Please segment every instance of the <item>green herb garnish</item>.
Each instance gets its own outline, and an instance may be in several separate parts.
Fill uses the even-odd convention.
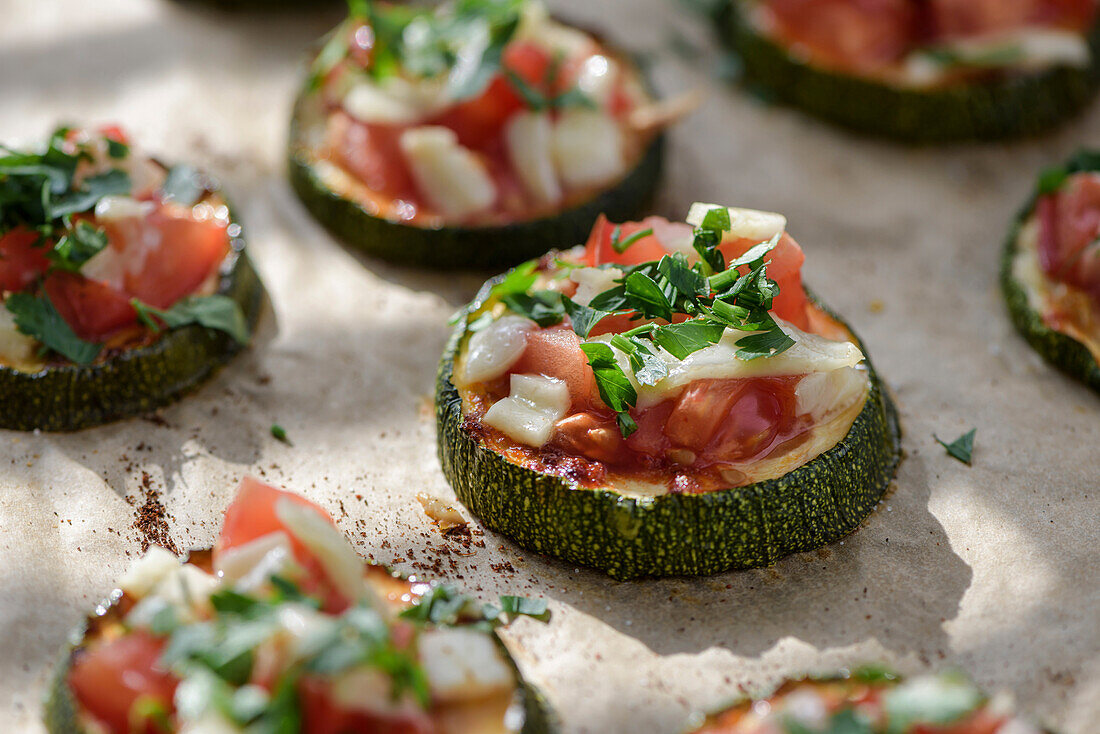
[[[88,342],[78,337],[69,325],[60,315],[46,294],[35,296],[29,293],[12,293],[3,303],[13,315],[18,331],[33,338],[77,364],[84,365],[91,364],[101,352],[101,345]]]
[[[950,443],[946,443],[933,434],[933,436],[938,443],[945,448],[948,454],[959,461],[971,466],[974,440],[976,433],[976,429],[972,429]]]
[[[186,325],[195,324],[226,333],[239,343],[243,345],[248,343],[249,337],[246,320],[239,305],[227,296],[219,294],[205,296],[192,296],[179,301],[167,310],[158,309],[133,298],[131,302],[140,320],[144,323],[155,333],[159,333],[163,325],[170,329],[178,328]]]
[[[270,432],[273,437],[283,443],[289,446],[293,445],[289,439],[286,431],[280,424],[272,424],[270,428]]]

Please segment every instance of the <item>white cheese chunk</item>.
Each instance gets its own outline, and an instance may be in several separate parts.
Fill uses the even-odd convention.
[[[776,319],[782,330],[795,341],[795,345],[778,355],[752,360],[742,360],[735,355],[739,349],[736,343],[747,333],[728,329],[719,342],[691,354],[683,360],[678,360],[662,349],[657,349],[657,356],[667,363],[668,375],[655,385],[635,384],[638,394],[638,407],[643,408],[651,406],[673,396],[693,381],[705,379],[732,379],[752,377],[799,375],[837,370],[858,365],[863,359],[863,354],[855,344],[845,341],[834,341],[815,334],[804,332],[790,324]],[[632,371],[628,367],[627,357],[616,349],[616,355],[628,378],[635,382]],[[591,340],[606,342],[610,340],[609,334]]]
[[[540,448],[550,439],[556,422],[565,416],[570,404],[568,388],[564,381],[540,375],[522,375],[512,374],[509,396],[498,401],[487,410],[482,420],[485,424],[497,429],[517,442]]]
[[[827,416],[843,410],[865,393],[867,382],[867,375],[853,366],[822,372],[812,372],[801,380],[796,388],[797,413],[801,415],[809,415],[816,421],[823,421]]]
[[[576,85],[579,90],[600,107],[606,107],[609,103],[620,73],[618,62],[601,54],[593,54],[583,62],[577,76]]]
[[[396,76],[387,78],[380,83],[362,78],[349,88],[343,98],[344,109],[354,118],[365,123],[388,124],[414,124],[442,109],[447,103],[443,85],[437,79],[411,80]]]
[[[17,367],[34,362],[37,349],[37,342],[34,338],[24,334],[17,329],[14,315],[0,303],[0,363],[5,363]]]
[[[509,157],[520,179],[528,193],[540,204],[552,204],[561,200],[562,192],[554,166],[552,151],[552,125],[548,112],[521,112],[514,115],[506,125],[505,138]]]
[[[151,546],[143,556],[132,563],[120,580],[118,585],[121,590],[137,599],[146,595],[166,577],[175,573],[181,564],[180,558],[160,546]]]
[[[273,575],[293,576],[299,568],[294,559],[288,534],[275,531],[243,545],[235,547],[219,554],[217,560],[217,570],[225,581],[236,589],[246,593],[255,591],[266,586]]]
[[[581,305],[587,306],[595,296],[614,287],[616,280],[624,277],[623,271],[617,268],[600,268],[585,267],[572,269],[568,278],[579,286],[572,300]]]
[[[476,332],[470,337],[462,366],[464,383],[470,384],[492,380],[502,375],[519,360],[526,348],[527,334],[535,329],[535,323],[521,316],[507,315],[494,321],[484,328]]]
[[[605,113],[596,110],[573,108],[562,112],[554,128],[553,143],[553,156],[561,179],[567,187],[574,188],[600,185],[610,182],[622,174],[625,167],[622,132],[617,122]]]
[[[489,208],[496,200],[497,192],[493,181],[483,164],[474,153],[459,144],[457,136],[452,130],[441,126],[422,126],[407,130],[401,135],[399,143],[417,186],[428,202],[445,216],[459,218],[471,215]]]
[[[327,577],[341,594],[353,601],[363,601],[373,608],[380,611],[386,608],[363,580],[363,561],[341,533],[324,517],[312,508],[295,503],[281,497],[275,504],[275,514],[283,524],[310,552],[324,567]]]
[[[441,701],[457,701],[474,699],[503,690],[510,690],[515,684],[514,675],[502,656],[492,636],[475,630],[459,628],[439,628],[425,631],[419,638],[419,648],[420,660],[434,699]]]
[[[786,230],[787,220],[783,215],[777,213],[741,208],[728,208],[731,227],[726,237],[751,239],[760,242],[768,241]],[[722,207],[718,205],[697,202],[692,204],[686,221],[693,226],[701,225],[706,214],[713,209]]]
[[[106,221],[114,221],[132,218],[142,218],[151,213],[155,208],[155,204],[151,201],[140,201],[127,196],[108,195],[103,197],[96,203],[94,211],[97,220]]]
[[[172,608],[177,620],[186,623],[197,621],[208,611],[210,597],[219,585],[218,578],[190,564],[181,564],[173,555],[174,567],[167,571],[167,558],[162,556],[145,569],[150,578],[158,572],[157,565],[164,564],[165,573],[140,599],[127,615],[127,623],[138,627],[151,625],[158,612],[166,608]]]

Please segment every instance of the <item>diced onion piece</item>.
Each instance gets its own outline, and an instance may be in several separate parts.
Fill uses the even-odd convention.
[[[444,702],[450,702],[474,699],[514,687],[515,681],[513,673],[502,657],[492,637],[488,634],[471,629],[455,628],[438,628],[425,631],[419,638],[419,648],[420,660],[434,699]]]
[[[522,355],[527,345],[527,334],[535,328],[535,324],[527,318],[508,314],[494,321],[470,337],[463,364],[463,381],[470,384],[489,381],[504,374]]]
[[[574,188],[605,184],[620,176],[625,168],[622,132],[617,122],[605,113],[595,110],[575,108],[563,111],[554,128],[553,143],[553,155],[560,177],[567,187]]]
[[[556,422],[565,416],[570,403],[568,387],[564,381],[540,375],[520,375],[512,374],[509,396],[497,402],[487,410],[483,418],[484,423],[499,430],[517,442],[540,448],[549,440]]]
[[[363,123],[388,124],[394,125],[415,123],[421,119],[422,113],[407,96],[396,94],[394,89],[383,88],[371,81],[364,80],[357,83],[348,90],[343,99],[344,109],[353,117]]]
[[[151,546],[145,554],[133,563],[119,581],[118,587],[126,593],[136,598],[140,598],[148,594],[165,578],[175,573],[181,565],[180,559],[174,554],[159,546]]]
[[[601,54],[593,54],[582,63],[577,78],[576,85],[579,90],[600,107],[606,107],[614,90],[619,74],[619,66],[614,60]]]
[[[265,586],[273,575],[294,576],[299,567],[294,560],[288,535],[281,531],[267,534],[250,542],[219,554],[217,568],[225,580],[240,591],[250,592]]]
[[[731,227],[726,237],[751,239],[761,242],[769,240],[786,230],[787,222],[786,217],[777,213],[741,208],[728,208]],[[722,207],[717,205],[697,202],[692,204],[686,222],[694,226],[700,226],[709,210]]]
[[[833,370],[809,374],[800,381],[796,389],[797,412],[801,415],[809,414],[815,421],[820,421],[830,414],[845,409],[865,392],[867,383],[866,375],[852,366]]]
[[[579,286],[572,300],[581,305],[587,306],[595,296],[615,286],[615,280],[623,278],[624,274],[622,270],[613,267],[605,268],[582,267],[573,269],[568,277]]]
[[[106,283],[117,289],[122,290],[125,275],[129,266],[133,266],[133,262],[128,264],[126,256],[116,248],[109,245],[94,255],[81,266],[80,270],[81,274],[90,279]],[[134,262],[143,263],[143,259],[137,258]]]
[[[496,200],[497,192],[492,179],[482,163],[473,152],[459,144],[457,136],[452,130],[441,126],[423,126],[407,130],[401,136],[399,143],[418,187],[430,204],[446,216],[460,218],[488,209]]]
[[[14,315],[0,303],[0,362],[9,364],[17,367],[34,361],[37,348],[37,342],[34,338],[24,334],[16,328]]]
[[[351,601],[365,601],[373,608],[380,611],[386,608],[363,580],[363,562],[341,532],[334,527],[320,514],[312,508],[294,503],[285,498],[280,498],[275,505],[276,517],[287,527],[297,540],[304,544],[325,569],[327,577],[340,593]]]
[[[94,212],[97,220],[110,221],[133,218],[143,218],[152,212],[155,208],[155,204],[150,201],[140,201],[127,196],[108,195],[101,198],[95,205]]]
[[[512,116],[505,130],[505,138],[510,159],[525,188],[539,204],[553,204],[560,200],[562,192],[554,166],[552,151],[553,127],[548,113],[520,112]]]

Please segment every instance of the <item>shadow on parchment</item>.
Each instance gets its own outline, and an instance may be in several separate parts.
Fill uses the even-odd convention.
[[[844,540],[817,551],[786,558],[770,568],[728,573],[703,579],[670,579],[614,583],[591,572],[584,572],[585,580],[556,599],[600,620],[663,655],[694,653],[718,646],[743,656],[757,656],[773,647],[781,638],[794,637],[820,649],[840,647],[873,637],[889,649],[915,653],[927,663],[947,657],[949,644],[943,623],[955,617],[973,575],[969,566],[952,551],[941,524],[928,512],[929,489],[925,459],[911,451],[903,463],[894,490],[860,529]],[[577,595],[573,589],[594,586]],[[645,620],[637,619],[643,609]]]

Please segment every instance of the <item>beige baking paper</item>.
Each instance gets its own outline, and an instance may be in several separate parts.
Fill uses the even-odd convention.
[[[692,710],[714,707],[745,685],[764,685],[788,674],[874,659],[894,661],[907,671],[959,665],[989,688],[1011,690],[1028,710],[1069,734],[1100,732],[1100,398],[1047,368],[1009,327],[996,283],[1002,237],[1038,170],[1086,143],[1100,145],[1100,107],[1051,138],[1016,145],[914,150],[844,135],[790,111],[768,108],[713,79],[716,55],[703,27],[674,0],[561,0],[553,8],[655,58],[654,76],[665,95],[703,86],[708,101],[672,133],[659,213],[682,217],[694,199],[783,211],[807,254],[807,281],[857,328],[901,405],[907,455],[892,493],[861,530],[841,543],[759,570],[704,578],[616,583],[594,572],[539,558],[488,532],[484,548],[466,549],[436,532],[414,498],[418,492],[453,498],[437,464],[430,394],[449,314],[473,293],[480,278],[404,271],[347,253],[307,216],[284,181],[283,150],[290,101],[305,48],[339,18],[339,12],[227,14],[167,0],[0,0],[0,140],[34,142],[57,122],[124,123],[145,147],[172,159],[191,159],[222,176],[242,213],[252,255],[273,299],[256,345],[194,396],[160,414],[69,435],[0,435],[0,732],[40,732],[40,702],[52,661],[78,618],[104,596],[141,547],[134,516],[150,491],[168,507],[170,536],[180,548],[210,544],[238,479],[249,472],[299,491],[331,510],[363,554],[411,573],[439,563],[442,576],[488,600],[503,592],[548,597],[554,618],[547,626],[524,618],[505,634],[525,673],[548,693],[570,733],[628,734],[678,732]],[[977,427],[973,469],[947,457],[931,434],[950,439]],[[696,61],[670,51],[674,35],[703,50]],[[293,447],[271,438],[271,424],[284,425]]]

